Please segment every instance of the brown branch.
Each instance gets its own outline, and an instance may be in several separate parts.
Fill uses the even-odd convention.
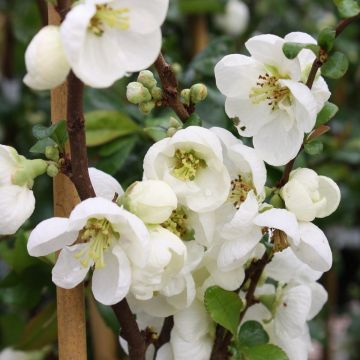
[[[120,323],[121,327],[120,335],[128,342],[129,352],[129,358],[132,360],[145,360],[145,354],[146,348],[145,341],[141,333],[137,323],[125,298],[117,304],[111,306]]]
[[[48,7],[46,2],[44,1],[46,0],[36,0],[37,5],[39,10],[40,15],[42,24],[44,26],[48,25]]]
[[[174,325],[174,321],[173,316],[170,316],[165,318],[160,334],[157,340],[154,342],[155,350],[153,359],[155,360],[158,351],[162,346],[170,341],[170,337],[171,331]]]
[[[96,195],[91,183],[88,170],[88,163],[85,130],[85,122],[83,112],[83,83],[77,78],[73,72],[70,72],[68,79],[68,97],[67,120],[67,124],[71,153],[72,180],[82,201],[92,197],[95,197]]]
[[[191,115],[184,105],[180,100],[178,90],[178,85],[176,77],[171,67],[165,60],[161,52],[154,64],[159,76],[163,89],[163,102],[172,108],[179,117],[184,123]]]

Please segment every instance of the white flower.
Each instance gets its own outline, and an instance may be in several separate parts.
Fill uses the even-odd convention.
[[[230,180],[228,172],[223,163],[223,156],[220,142],[216,136],[211,131],[201,127],[195,126],[191,126],[185,129],[180,130],[170,138],[166,138],[154,144],[148,151],[144,160],[144,179],[155,179],[164,181],[170,185],[177,195],[179,203],[185,205],[192,210],[198,212],[207,212],[215,209],[221,206],[226,200],[229,194],[230,186]]]
[[[44,359],[45,356],[47,351],[46,350],[34,351],[25,351],[27,352],[15,350],[9,347],[4,349],[0,352],[0,360],[40,360]]]
[[[100,88],[109,86],[129,72],[134,72],[142,70],[148,67],[154,62],[160,51],[161,45],[161,32],[160,27],[166,16],[168,5],[168,0],[133,0],[87,0],[76,4],[67,15],[61,26],[61,35],[66,55],[73,71],[87,85]]]
[[[144,301],[136,299],[134,296],[128,296],[129,303],[133,311],[138,312],[142,311],[152,316],[159,317],[166,317],[174,314],[190,306],[194,300],[196,295],[196,288],[192,273],[198,267],[202,260],[204,253],[204,248],[193,241],[185,242],[187,249],[187,254],[186,263],[178,273],[167,280],[160,291],[155,294],[151,299]]]
[[[339,188],[333,180],[324,176],[318,176],[316,172],[310,169],[304,168],[300,168],[291,172],[288,183],[281,189],[281,195],[285,202],[286,208],[295,214],[298,220],[305,221],[311,221],[316,218],[323,218],[333,213],[339,205],[341,196]]]
[[[214,337],[214,325],[206,311],[203,304],[196,300],[190,306],[174,315],[174,326],[171,334],[170,343],[172,350],[174,360],[186,360],[190,359],[203,360],[207,360],[210,358]]]
[[[177,276],[184,266],[186,262],[187,252],[187,248],[179,238],[169,231],[160,226],[159,226],[149,228],[150,238],[150,248],[148,262],[146,266],[142,269],[138,268],[134,269],[132,285],[131,290],[135,297],[140,300],[147,300],[152,298],[155,292],[161,291],[173,277]]]
[[[70,66],[66,58],[60,35],[60,30],[58,26],[50,25],[41,29],[32,40],[27,49],[25,54],[25,58],[27,73],[23,80],[26,85],[36,90],[45,90],[54,88],[62,84],[65,80],[70,70]]]
[[[63,218],[51,218],[40,223],[31,233],[28,242],[28,253],[33,256],[43,256],[62,249],[52,272],[53,281],[57,286],[68,289],[74,287],[83,281],[90,268],[94,268],[92,280],[92,290],[95,297],[98,301],[106,305],[114,304],[120,301],[127,295],[131,282],[131,266],[145,267],[149,250],[149,234],[143,222],[134,215],[119,207],[111,201],[101,198],[91,198],[78,204],[71,213],[69,219]],[[82,242],[74,245],[79,235]]]
[[[14,148],[8,146],[0,145],[0,209],[1,213],[0,224],[0,235],[7,235],[15,233],[19,228],[33,213],[35,206],[35,200],[32,189],[35,177],[46,172],[47,165],[45,161],[41,160],[28,160],[18,154]]]
[[[283,165],[296,156],[302,144],[304,135],[313,129],[317,115],[330,95],[325,82],[321,82],[320,89],[310,90],[302,81],[302,69],[299,59],[288,60],[283,53],[282,47],[285,42],[292,40],[291,33],[283,39],[274,35],[267,34],[253,37],[246,42],[246,46],[251,55],[247,56],[235,54],[224,57],[215,67],[215,75],[218,88],[226,97],[225,110],[229,117],[238,118],[239,122],[237,126],[239,133],[244,136],[253,137],[254,148],[263,160],[272,165]]]
[[[226,33],[234,36],[241,35],[245,31],[249,21],[249,10],[247,6],[244,2],[237,0],[228,0],[225,9],[225,13],[216,16],[215,21],[216,25]]]
[[[116,179],[106,173],[95,168],[89,168],[89,174],[91,182],[97,197],[102,197],[108,200],[113,201],[116,195],[118,197],[123,196],[124,192],[121,186]]]
[[[136,182],[127,189],[124,200],[124,205],[133,213],[143,220],[146,224],[160,224],[166,221],[177,207],[177,200],[176,195],[170,186],[165,182],[158,180],[144,180],[146,181]]]

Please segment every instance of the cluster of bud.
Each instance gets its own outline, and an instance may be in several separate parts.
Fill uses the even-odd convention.
[[[182,123],[174,117],[170,117],[169,127],[167,131],[167,135],[168,137],[172,137],[176,132],[182,128]]]
[[[139,110],[143,113],[147,115],[153,110],[156,105],[156,103],[162,99],[162,89],[157,86],[157,82],[152,72],[148,70],[142,70],[139,74],[136,82],[132,82],[127,85],[127,90],[126,94],[128,101],[139,106]]]
[[[183,89],[181,92],[181,96],[183,103],[189,106],[192,102],[192,104],[196,104],[206,99],[208,93],[206,85],[205,85],[201,83],[197,83],[197,84],[192,85],[190,89]]]

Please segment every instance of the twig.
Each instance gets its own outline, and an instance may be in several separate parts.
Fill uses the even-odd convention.
[[[145,353],[146,349],[145,342],[134,316],[125,298],[123,300],[116,304],[112,306],[112,308],[118,319],[120,323],[121,327],[120,335],[128,342],[129,350],[129,358],[132,360],[145,360]]]
[[[182,122],[185,122],[191,115],[184,105],[180,100],[178,92],[178,85],[176,77],[171,67],[165,60],[161,52],[154,64],[159,76],[161,82],[163,87],[163,101],[174,110],[177,115],[178,115]]]
[[[159,336],[157,340],[154,342],[155,350],[153,359],[155,360],[158,351],[162,346],[170,341],[170,337],[171,331],[174,325],[174,321],[173,316],[170,316],[165,318],[163,326]]]

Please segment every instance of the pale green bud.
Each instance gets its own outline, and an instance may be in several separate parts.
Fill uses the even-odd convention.
[[[26,186],[32,188],[35,178],[45,173],[47,169],[48,165],[46,161],[41,159],[29,160],[21,156],[21,161],[19,165],[19,169],[13,174],[12,179],[12,184],[20,186]]]
[[[55,146],[47,146],[45,150],[45,155],[47,159],[57,162],[59,159],[59,151],[57,147]]]
[[[182,66],[178,63],[173,63],[171,66],[171,68],[175,74],[177,76],[181,75],[182,71]]]
[[[151,91],[152,98],[156,101],[158,101],[162,99],[163,93],[162,89],[159,87],[156,86],[152,88]]]
[[[167,131],[167,135],[168,137],[172,137],[178,130],[178,129],[174,127],[170,127]]]
[[[190,103],[190,89],[183,89],[181,92],[181,96],[183,103],[185,103],[187,105],[191,104]]]
[[[202,101],[206,99],[208,93],[207,88],[204,84],[199,83],[193,85],[190,90],[190,94],[191,102],[195,103],[195,104]]]
[[[152,72],[148,70],[144,70],[139,73],[137,80],[140,83],[150,90],[151,89],[156,86],[157,82]]]
[[[47,175],[52,178],[56,177],[58,175],[59,171],[58,167],[54,164],[49,164],[47,170]]]
[[[270,201],[270,204],[275,208],[285,208],[285,206],[284,202],[278,193],[275,193],[272,197]]]
[[[155,106],[155,102],[153,101],[149,101],[147,102],[143,102],[139,104],[139,109],[143,114],[148,115],[153,110]]]
[[[147,102],[151,100],[151,95],[148,89],[138,82],[132,82],[127,85],[127,87],[126,96],[129,102],[133,103],[134,104],[139,104],[145,102]]]
[[[174,117],[170,117],[170,121],[169,123],[170,127],[173,127],[177,129],[182,127],[182,123]]]

